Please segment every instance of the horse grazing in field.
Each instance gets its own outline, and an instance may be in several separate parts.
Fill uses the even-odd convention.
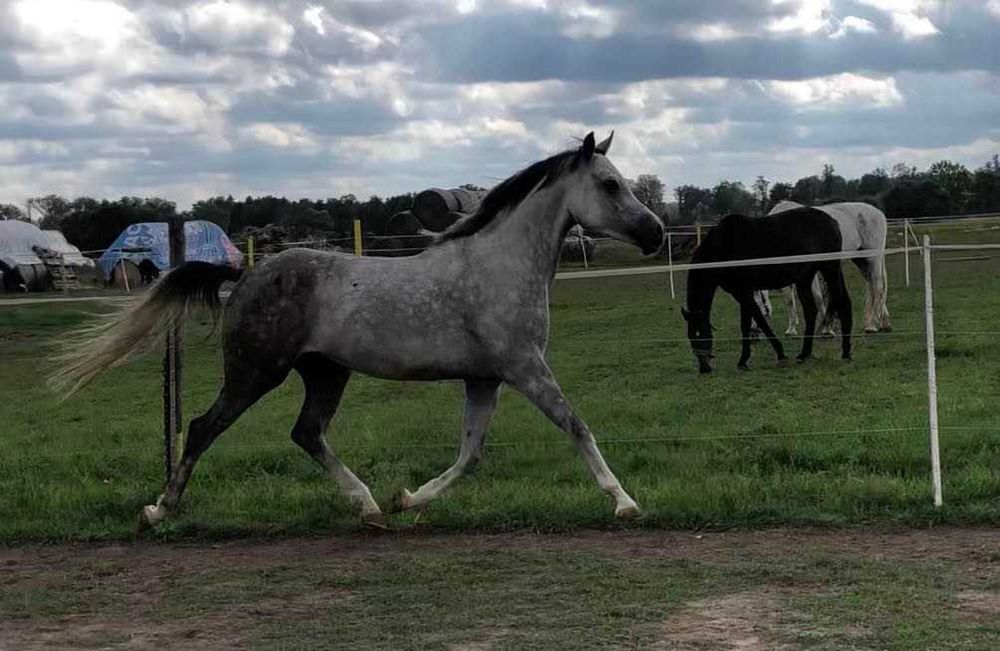
[[[839,202],[815,207],[836,221],[842,233],[842,251],[885,251],[887,228],[886,216],[878,208],[862,202]],[[864,327],[865,332],[892,331],[887,302],[887,278],[884,253],[871,257],[853,259],[867,284]],[[813,284],[813,295],[818,307],[820,333],[833,334],[832,327],[833,315],[827,306],[827,292],[818,276]],[[788,313],[788,326],[785,334],[797,334],[798,314],[795,304],[795,291],[790,286],[783,291]],[[794,201],[783,200],[774,206],[768,214],[772,215],[803,207]],[[754,296],[763,309],[765,302],[769,303],[766,293],[761,292]]]
[[[587,425],[575,414],[545,361],[549,327],[549,293],[565,237],[573,224],[639,246],[646,255],[657,252],[664,238],[664,224],[635,198],[627,182],[606,156],[612,137],[597,145],[591,132],[579,147],[537,162],[497,185],[484,199],[477,212],[448,228],[428,249],[412,257],[378,258],[302,249],[289,250],[268,258],[249,274],[218,265],[190,261],[169,273],[149,291],[147,298],[64,358],[65,368],[57,378],[63,389],[71,392],[148,343],[155,329],[178,322],[191,302],[218,307],[221,282],[238,280],[225,308],[222,331],[224,381],[216,401],[205,414],[191,421],[183,455],[158,501],[142,510],[139,523],[153,527],[176,509],[198,458],[247,408],[281,384],[294,368],[305,383],[305,401],[290,437],[325,468],[359,509],[366,525],[385,526],[384,514],[366,486],[332,451],[323,437],[353,371],[394,380],[464,380],[465,414],[457,460],[444,473],[411,492],[403,490],[389,504],[394,511],[418,507],[430,502],[481,459],[488,425],[504,382],[518,390],[571,438],[603,490],[613,498],[617,518],[637,517],[639,510],[606,463]]]
[[[714,296],[719,286],[734,297],[741,309],[742,352],[737,366],[746,370],[750,355],[751,325],[755,320],[773,347],[779,361],[785,359],[782,344],[775,336],[754,297],[755,291],[795,285],[805,313],[806,333],[798,360],[803,361],[811,355],[817,311],[810,289],[814,276],[818,273],[824,277],[831,291],[831,307],[837,310],[843,333],[842,351],[844,359],[850,359],[852,317],[850,301],[839,260],[690,270],[687,279],[687,305],[681,311],[687,323],[688,337],[702,373],[710,372],[713,340],[710,316]],[[754,219],[739,215],[729,215],[710,231],[693,255],[692,264],[834,252],[841,251],[841,235],[836,223],[827,214],[811,208],[799,208],[791,211]]]

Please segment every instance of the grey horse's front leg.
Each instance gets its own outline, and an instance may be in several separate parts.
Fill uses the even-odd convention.
[[[507,381],[524,395],[556,425],[568,433],[587,463],[602,490],[611,496],[615,503],[615,515],[620,519],[632,519],[640,515],[640,510],[637,504],[625,491],[605,461],[589,428],[573,411],[544,360],[538,357],[525,364],[509,375]]]
[[[473,469],[482,458],[484,440],[492,414],[496,407],[500,391],[500,381],[471,381],[466,381],[466,400],[464,422],[460,451],[456,462],[439,476],[427,482],[413,493],[403,489],[393,500],[389,510],[399,511],[422,506],[436,498],[460,477]]]

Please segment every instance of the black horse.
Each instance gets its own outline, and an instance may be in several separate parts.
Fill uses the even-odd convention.
[[[807,359],[812,353],[817,309],[810,287],[816,273],[821,273],[829,288],[831,309],[839,316],[842,332],[842,358],[850,359],[852,318],[851,305],[839,260],[813,262],[690,270],[687,281],[687,307],[682,309],[693,351],[699,362],[699,370],[704,373],[711,371],[712,343],[711,309],[716,289],[720,287],[733,296],[741,307],[742,351],[738,366],[746,370],[750,354],[750,328],[755,321],[774,348],[779,361],[785,359],[784,350],[753,298],[754,291],[795,285],[806,319],[806,330],[799,361]],[[699,263],[812,254],[841,251],[842,237],[838,225],[831,217],[816,209],[804,207],[773,215],[752,219],[739,215],[729,215],[710,231],[693,255],[692,263]]]
[[[151,285],[160,275],[160,270],[153,261],[148,258],[145,258],[139,263],[138,267],[143,285]]]

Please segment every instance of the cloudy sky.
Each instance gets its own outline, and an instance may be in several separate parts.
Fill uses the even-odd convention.
[[[320,198],[351,192],[363,197],[471,182],[487,186],[593,129],[601,135],[617,130],[611,158],[627,176],[658,173],[669,188],[685,183],[713,185],[722,178],[751,182],[758,173],[782,181],[817,172],[825,161],[847,176],[901,161],[922,167],[944,157],[977,167],[1000,148],[1000,0],[310,0],[304,1],[0,0],[0,202],[21,203],[28,197],[53,192],[71,196],[161,195],[185,207],[198,198],[216,194],[271,194]]]

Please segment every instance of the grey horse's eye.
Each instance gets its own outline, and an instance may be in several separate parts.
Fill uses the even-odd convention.
[[[617,194],[620,190],[620,185],[618,181],[614,179],[607,179],[602,182],[602,187],[606,193],[613,196]]]

